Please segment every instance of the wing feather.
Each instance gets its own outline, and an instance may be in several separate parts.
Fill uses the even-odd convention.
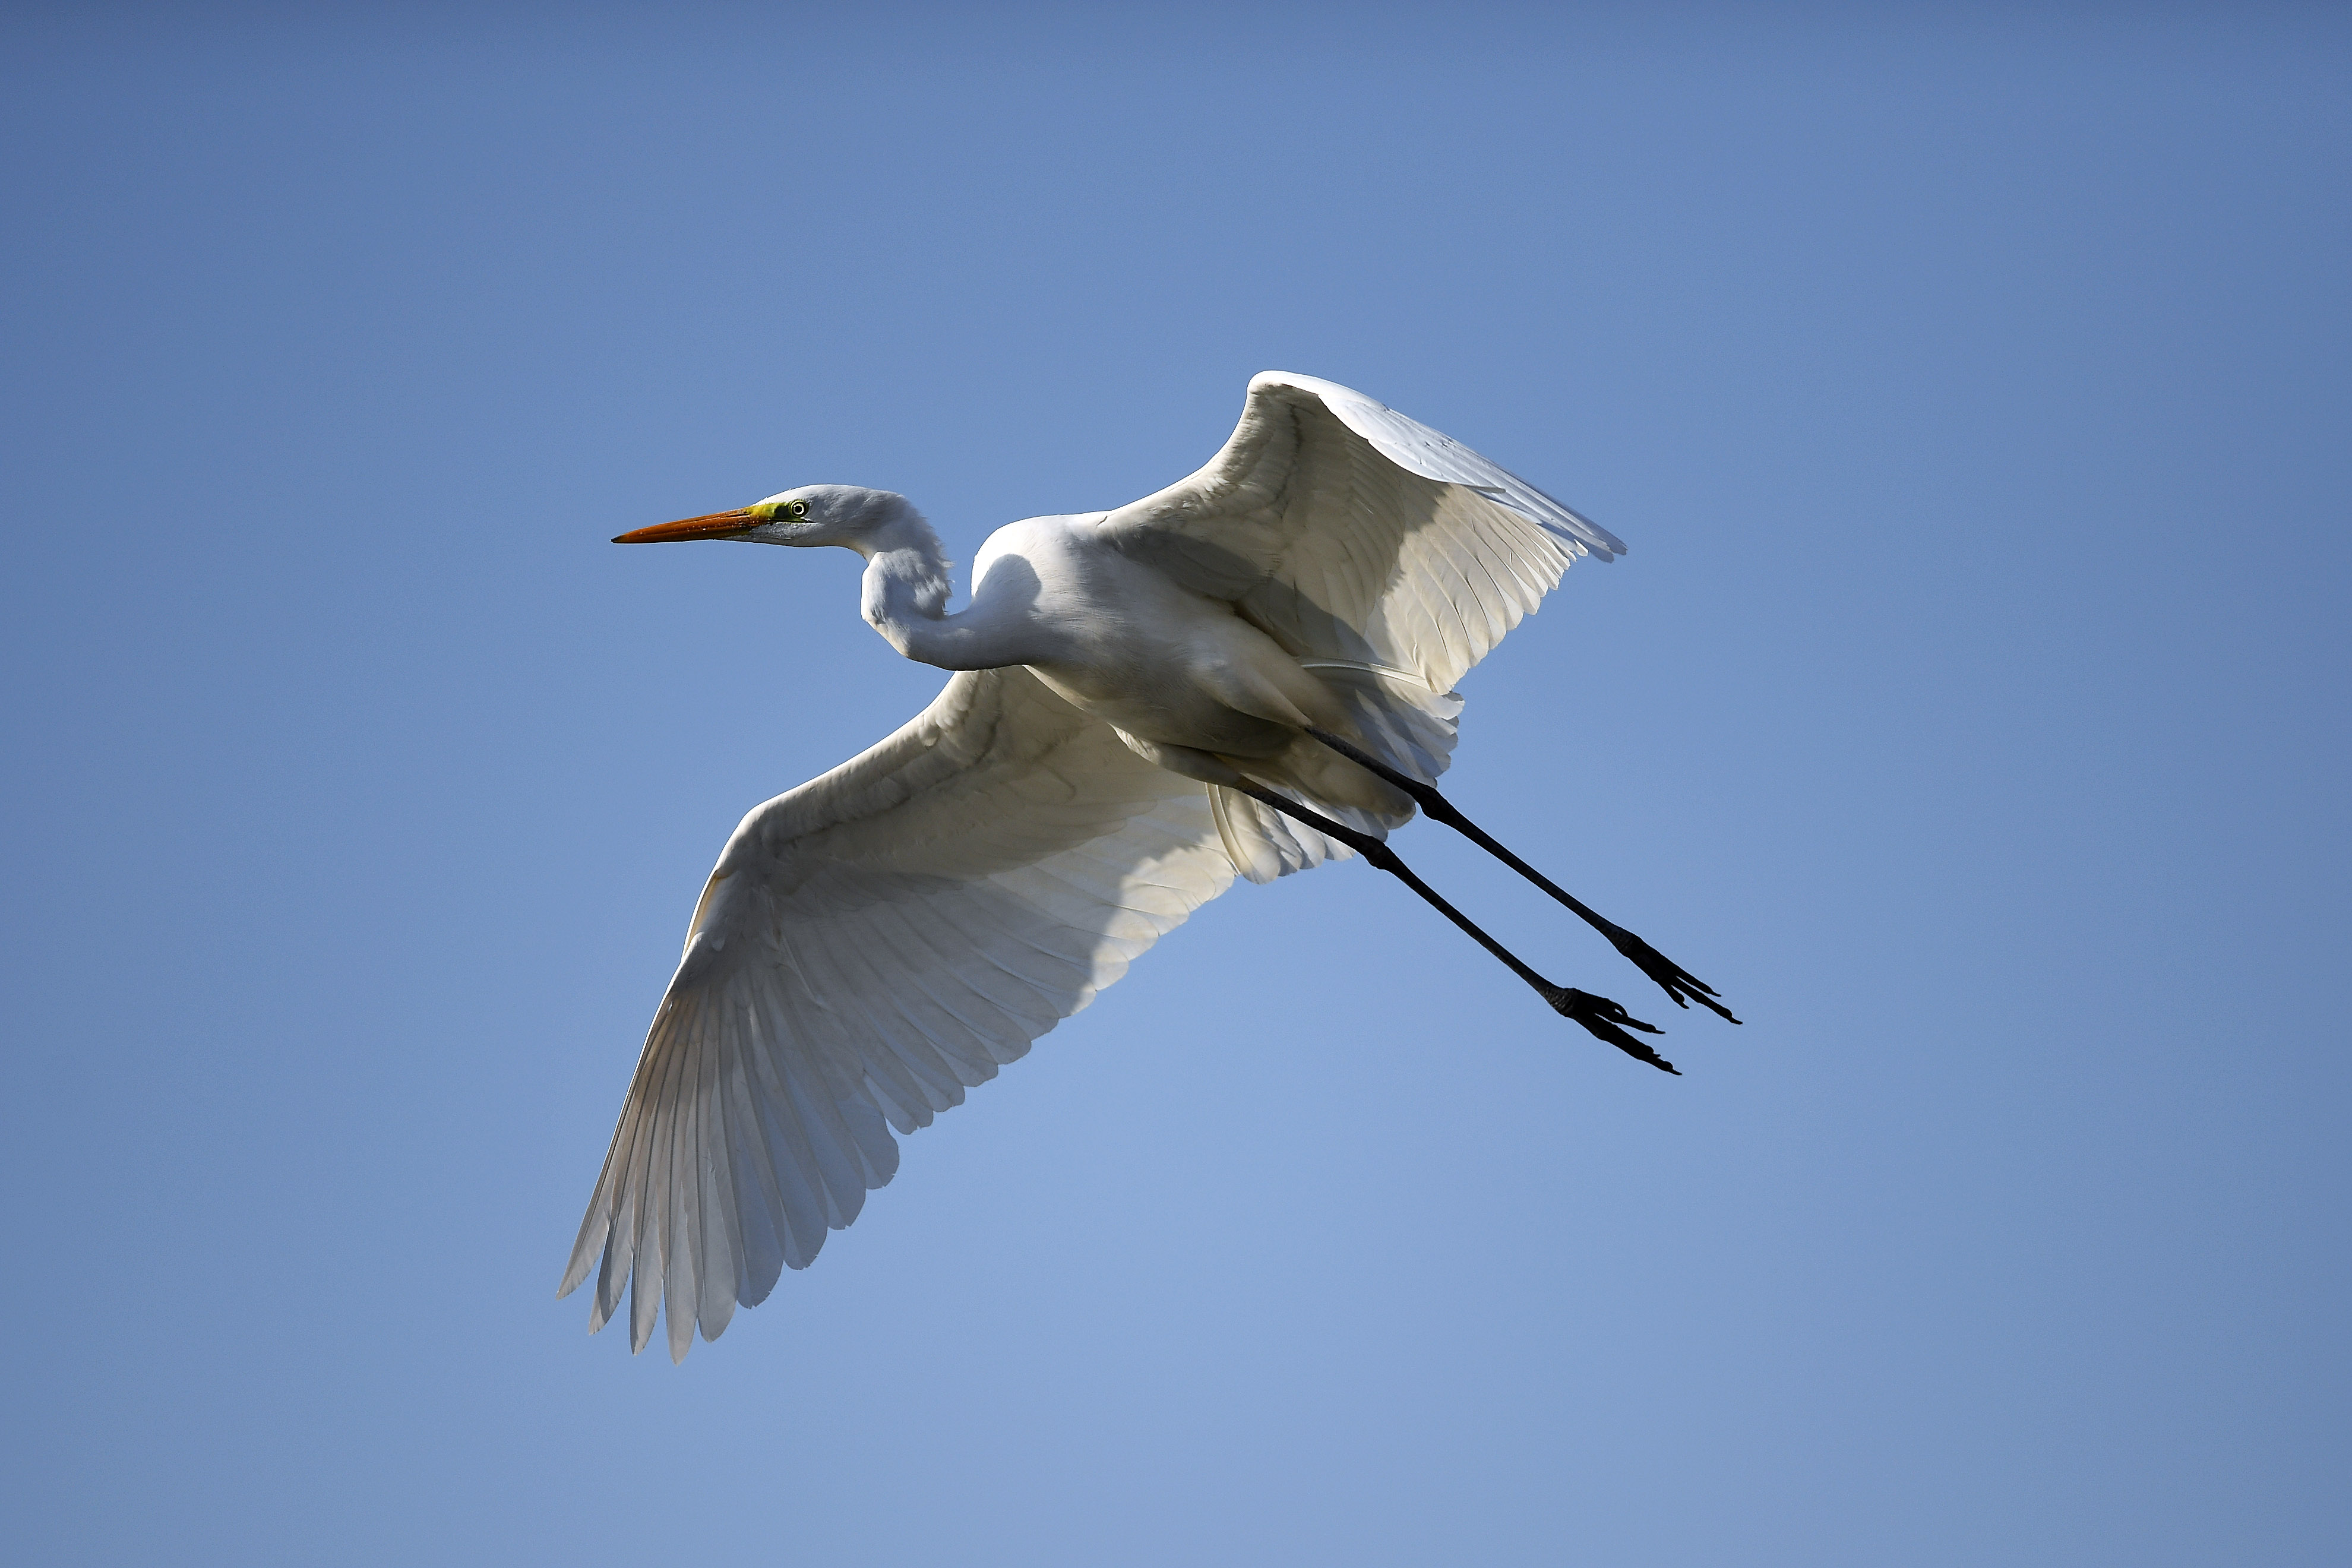
[[[923,714],[859,758],[752,811],[730,838],[695,910],[685,953],[649,1032],[563,1282],[565,1294],[595,1273],[592,1331],[628,1304],[632,1346],[642,1349],[663,1321],[672,1358],[725,1330],[736,1307],[764,1300],[785,1268],[802,1268],[896,1172],[899,1134],[926,1125],[1123,973],[1129,963],[1234,879],[1202,786],[1150,764],[1021,668],[960,673]]]
[[[1362,660],[1413,672],[1431,690],[1444,692],[1541,601],[1578,555],[1610,560],[1625,549],[1613,536],[1531,485],[1447,437],[1343,385],[1271,371],[1253,379],[1240,425],[1217,457],[1185,481],[1105,515],[1097,528],[1118,548],[1165,571],[1196,591],[1225,599],[1297,657]]]

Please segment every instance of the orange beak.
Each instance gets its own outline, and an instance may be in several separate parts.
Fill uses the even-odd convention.
[[[760,525],[764,520],[754,515],[749,508],[695,517],[636,530],[614,538],[615,543],[642,543],[731,538]]]

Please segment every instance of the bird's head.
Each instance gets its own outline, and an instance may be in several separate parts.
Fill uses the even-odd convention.
[[[875,538],[892,524],[914,514],[908,500],[896,493],[840,485],[813,485],[788,489],[747,507],[639,529],[616,537],[613,542],[639,543],[709,540],[725,540],[795,546],[836,545],[866,551]]]

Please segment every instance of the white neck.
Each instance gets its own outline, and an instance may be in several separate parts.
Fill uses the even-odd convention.
[[[944,612],[951,589],[948,562],[936,533],[920,515],[909,508],[851,542],[867,562],[862,583],[863,617],[904,657],[947,669],[986,668],[1024,662],[1004,633],[1012,628],[984,625],[976,609],[948,616]]]

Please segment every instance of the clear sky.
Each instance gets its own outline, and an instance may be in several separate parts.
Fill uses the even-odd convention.
[[[0,925],[11,1328],[0,1508],[18,1563],[1129,1564],[2317,1564],[2347,1562],[2346,626],[2351,30],[2340,7],[1125,7],[164,8],[16,5],[0,20],[5,249]],[[827,480],[906,491],[964,558],[1001,521],[1120,503],[1184,475],[1224,438],[1250,373],[1271,366],[1354,384],[1495,457],[1622,536],[1471,677],[1454,796],[1491,828],[1727,993],[1747,1027],[1675,1012],[1587,931],[1427,825],[1400,840],[1424,872],[1549,970],[1667,1023],[1673,1079],[1590,1040],[1361,864],[1232,892],[930,1131],[856,1226],[677,1369],[552,1290],[700,879],[741,811],[879,739],[937,689],[858,623],[848,554],[607,545],[618,531]]]

